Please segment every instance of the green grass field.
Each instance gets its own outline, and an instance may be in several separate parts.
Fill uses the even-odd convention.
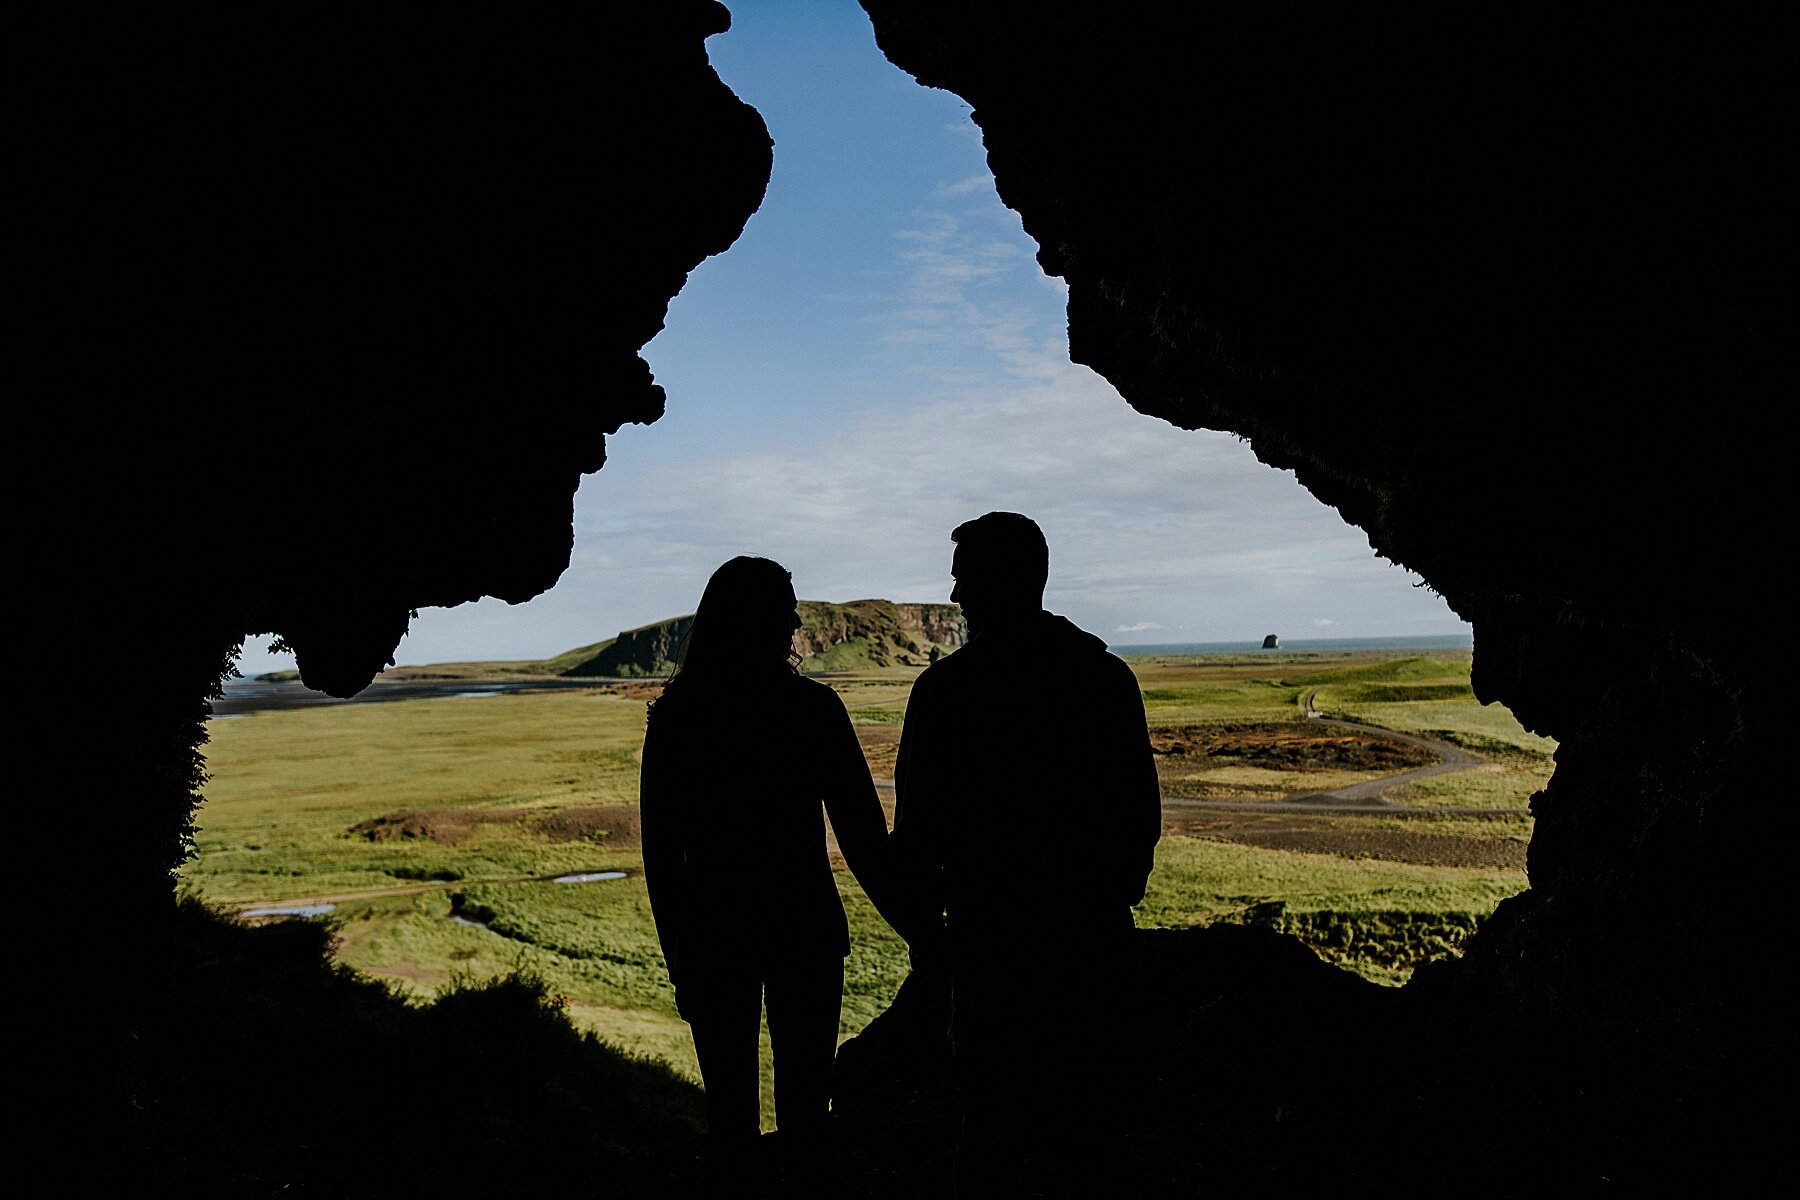
[[[596,691],[552,692],[297,709],[216,720],[210,726],[207,799],[197,816],[197,856],[181,873],[186,888],[218,906],[330,899],[338,960],[426,997],[451,984],[528,967],[567,1000],[575,1023],[630,1051],[652,1055],[697,1078],[690,1036],[677,1015],[654,932],[633,819],[645,702]],[[1390,861],[1366,851],[1303,852],[1175,831],[1165,835],[1138,924],[1177,927],[1221,921],[1261,922],[1296,934],[1326,957],[1381,982],[1401,982],[1419,961],[1454,950],[1476,921],[1526,884],[1523,872]],[[1481,708],[1467,693],[1467,652],[1387,662],[1314,656],[1135,661],[1152,727],[1296,721],[1300,696],[1315,688],[1319,707],[1396,729],[1434,732],[1476,750],[1490,761],[1477,771],[1425,781],[1394,798],[1437,807],[1518,807],[1547,777],[1554,746],[1521,730],[1502,708]],[[838,875],[855,945],[847,967],[842,1037],[854,1035],[889,1003],[907,971],[906,946],[879,918],[851,876]],[[910,688],[910,675],[888,671],[831,678],[856,721],[889,756]],[[1430,829],[1460,843],[1528,837],[1529,817],[1370,818],[1365,845]],[[547,882],[559,873],[625,870],[627,878],[580,884]],[[1280,772],[1247,767],[1261,784],[1281,785]],[[1306,787],[1337,777],[1316,771]],[[765,1052],[765,1121],[770,1112]]]

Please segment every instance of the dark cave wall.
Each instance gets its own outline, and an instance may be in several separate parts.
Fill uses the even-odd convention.
[[[869,3],[885,51],[909,70],[974,102],[1002,194],[1070,287],[1071,346],[1141,409],[1184,427],[1231,428],[1366,530],[1378,551],[1423,573],[1477,628],[1477,688],[1563,741],[1556,779],[1538,801],[1531,890],[1486,925],[1460,967],[1396,998],[1437,1013],[1431,988],[1642,1028],[1727,1024],[1756,1054],[1779,1039],[1764,948],[1746,937],[1779,910],[1779,792],[1758,769],[1775,745],[1748,541],[1773,534],[1770,413],[1793,391],[1771,364],[1790,336],[1791,307],[1762,302],[1792,260],[1774,69],[1745,47],[1783,45],[1757,29],[1434,29],[1429,47],[1396,17],[1336,30],[1159,26],[1114,6],[1073,21],[1026,7]],[[655,420],[664,400],[639,352],[694,265],[731,245],[760,200],[771,166],[768,132],[707,67],[703,41],[729,17],[703,0],[550,18],[124,14],[21,47],[36,72],[24,123],[56,153],[18,189],[55,219],[22,227],[54,257],[52,278],[23,288],[58,438],[22,440],[32,463],[66,476],[53,533],[93,604],[77,614],[130,673],[131,709],[91,752],[94,820],[123,857],[125,1030],[104,1043],[124,1064],[136,1155],[185,1185],[216,1147],[217,1070],[312,1061],[351,1034],[316,951],[278,957],[312,984],[288,998],[317,1025],[302,1038],[232,977],[266,970],[231,928],[170,904],[202,778],[207,699],[245,633],[284,635],[313,686],[348,695],[386,663],[415,608],[541,593],[568,564],[573,491],[623,422]],[[1235,1077],[1253,1072],[1269,1101],[1310,1098],[1308,1072],[1355,1081],[1344,1147],[1329,1107],[1280,1143],[1174,1109],[1179,1145],[1266,1184],[1261,1155],[1335,1172],[1411,1115],[1497,1111],[1533,1134],[1588,1128],[1532,1093],[1556,1073],[1556,1050],[1517,1042],[1498,1074],[1518,1079],[1500,1104],[1420,1086],[1468,1026],[1450,1005],[1387,1091],[1371,1086],[1359,1030],[1330,1000],[1315,1008],[1347,1066],[1303,1047],[1278,1071],[1239,1015],[1283,1014],[1346,984],[1286,941],[1246,954],[1169,953],[1180,1069],[1218,1077],[1222,1116],[1247,1111]],[[1709,1070],[1690,1039],[1645,1065],[1596,1097],[1642,1127],[1608,1143],[1616,1157],[1686,1135],[1697,1110],[1664,1076]],[[505,1077],[470,1094],[495,1128],[556,1129],[572,1094],[555,1078],[548,1109],[518,1087],[517,1013],[477,1021],[496,1041],[451,1034]],[[267,1143],[226,1157],[282,1163],[265,1190],[338,1174],[276,1123]],[[194,1055],[189,1011],[245,1022],[225,1058]],[[477,1145],[459,1172],[517,1187],[516,1154]],[[1742,1144],[1767,1155],[1781,1109],[1749,1093],[1762,1122]],[[923,1158],[909,1117],[885,1156]],[[1203,967],[1255,1003],[1221,1005]],[[567,1058],[566,1025],[531,1043]],[[1706,1173],[1733,1161],[1699,1140]],[[379,1021],[419,1015],[373,998]],[[1246,1047],[1239,1071],[1212,1041]]]
[[[1071,349],[1142,410],[1185,428],[1231,429],[1366,531],[1376,551],[1421,573],[1476,628],[1477,691],[1563,743],[1556,779],[1538,799],[1530,894],[1508,903],[1473,941],[1458,980],[1503,1002],[1642,1023],[1699,1021],[1759,992],[1740,917],[1772,905],[1779,871],[1757,764],[1774,743],[1747,628],[1776,447],[1763,415],[1784,396],[1790,306],[1767,302],[1791,259],[1791,198],[1768,150],[1787,139],[1768,30],[1442,22],[1426,31],[1397,16],[1297,27],[1088,9],[867,2],[883,50],[904,69],[973,103],[1001,193],[1070,290]],[[693,265],[730,245],[760,200],[771,162],[766,128],[709,70],[703,40],[729,20],[719,4],[689,3],[497,26],[455,16],[331,29],[264,15],[191,26],[160,16],[48,50],[50,71],[91,84],[72,105],[71,157],[90,163],[61,287],[79,314],[57,342],[105,481],[76,521],[97,534],[92,586],[129,619],[117,636],[152,695],[110,752],[128,766],[109,815],[147,911],[163,903],[185,848],[208,690],[244,633],[277,631],[295,647],[309,684],[347,695],[384,665],[417,607],[538,594],[567,566],[573,490],[622,422],[654,420],[664,400],[639,354]]]
[[[1254,20],[1191,11],[1126,14],[1108,7],[863,0],[885,54],[922,83],[952,90],[972,104],[1002,200],[1020,213],[1046,271],[1068,281],[1071,355],[1106,376],[1135,408],[1181,427],[1231,430],[1368,533],[1375,551],[1418,572],[1476,629],[1476,691],[1562,743],[1555,780],[1535,799],[1530,892],[1506,904],[1472,942],[1459,982],[1502,1003],[1644,1025],[1705,1021],[1757,992],[1741,915],[1776,899],[1751,764],[1761,743],[1744,611],[1760,558],[1744,518],[1771,476],[1772,446],[1744,436],[1771,387],[1784,307],[1774,301],[1788,192],[1771,184],[1767,156],[1778,122],[1769,30],[1606,25],[1570,17],[1547,29],[1516,13],[1418,23],[1402,13]]]
[[[93,86],[74,122],[97,167],[90,230],[70,253],[110,282],[86,295],[75,363],[97,395],[121,398],[102,435],[99,502],[83,519],[107,536],[93,563],[96,591],[130,613],[126,651],[151,698],[119,750],[135,772],[116,806],[134,889],[161,898],[186,851],[207,695],[243,635],[272,631],[292,646],[307,684],[343,696],[359,691],[388,661],[415,610],[492,596],[519,603],[550,587],[569,563],[574,495],[582,474],[602,467],[607,433],[660,416],[665,398],[640,354],[693,267],[732,244],[761,200],[771,167],[771,142],[761,118],[718,80],[706,58],[705,37],[729,27],[723,5],[695,1],[494,22],[480,14],[358,18],[354,27],[268,14],[187,22],[160,14],[95,45],[71,38],[65,68]]]

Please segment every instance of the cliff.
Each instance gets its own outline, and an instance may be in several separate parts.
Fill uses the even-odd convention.
[[[951,604],[898,603],[879,599],[864,599],[841,604],[801,600],[799,609],[803,625],[794,635],[794,651],[801,656],[803,669],[812,671],[927,666],[934,655],[952,651],[967,641],[967,628],[959,608]],[[626,631],[597,647],[595,653],[561,672],[570,676],[664,676],[673,670],[680,646],[693,618],[688,614]]]
[[[933,649],[945,654],[965,643],[969,632],[959,606],[951,604],[896,603],[875,598],[840,604],[802,601],[800,608],[803,625],[794,636],[794,647],[808,670],[853,669],[863,666],[925,666],[931,661]]]

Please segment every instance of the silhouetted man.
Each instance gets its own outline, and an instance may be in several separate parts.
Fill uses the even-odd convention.
[[[992,512],[955,529],[952,600],[961,605],[971,633],[968,644],[924,671],[909,700],[897,766],[894,849],[920,905],[909,935],[919,969],[947,971],[953,994],[952,1036],[968,1111],[958,1161],[958,1180],[971,1195],[1054,1192],[1067,1187],[1070,1153],[1098,1114],[1115,1106],[1112,1081],[1134,905],[1142,898],[1161,824],[1159,792],[1138,682],[1102,641],[1042,608],[1049,550],[1039,526],[1021,514]]]

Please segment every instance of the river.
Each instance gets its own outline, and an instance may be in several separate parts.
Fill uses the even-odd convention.
[[[439,698],[482,698],[513,692],[586,688],[642,681],[601,677],[587,677],[576,679],[541,679],[513,681],[435,680],[375,680],[365,689],[348,699],[331,696],[296,682],[272,682],[248,679],[226,681],[223,698],[212,702],[214,718],[238,716],[257,711],[290,709],[314,706]]]

